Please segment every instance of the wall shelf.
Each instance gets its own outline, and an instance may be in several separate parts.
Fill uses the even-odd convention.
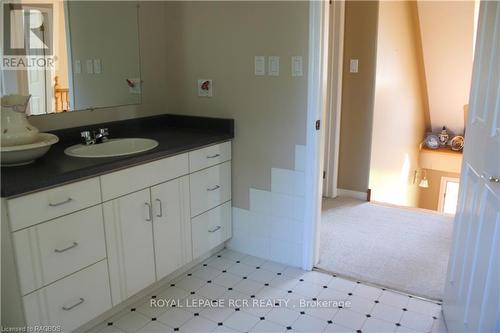
[[[422,147],[421,146],[419,156],[419,163],[421,168],[426,169],[436,170],[448,172],[460,173],[463,155],[462,151],[454,151],[448,148],[428,149],[430,148]]]

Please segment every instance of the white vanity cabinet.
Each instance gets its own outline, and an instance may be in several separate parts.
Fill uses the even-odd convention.
[[[157,280],[161,279],[189,262],[193,259],[192,252],[192,247],[189,200],[189,176],[184,176],[162,184],[157,185],[151,188],[151,193],[153,216],[153,229]]]
[[[110,279],[113,305],[115,305],[151,284],[155,281],[154,255],[151,211],[147,205],[150,205],[150,189],[144,189],[104,203],[103,205]]]
[[[192,252],[191,235],[189,215],[188,176],[184,176],[108,201],[103,204],[110,278],[113,304],[117,304],[184,265],[192,260]]]
[[[10,318],[2,318],[2,325],[25,323],[29,325],[61,325],[65,333],[74,330],[137,293],[175,272],[181,272],[190,262],[222,244],[231,237],[231,142],[225,142],[189,152],[126,168],[106,174],[11,199],[2,199],[2,208],[6,208],[7,214],[2,213],[2,226],[8,233],[7,242],[2,241],[2,277],[10,271],[9,288],[4,304],[20,304],[18,310],[9,311]]]

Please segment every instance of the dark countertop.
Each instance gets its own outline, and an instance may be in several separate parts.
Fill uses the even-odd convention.
[[[1,197],[12,197],[104,174],[135,165],[141,164],[197,149],[206,146],[234,139],[234,121],[230,119],[183,116],[175,115],[162,115],[151,117],[134,119],[86,126],[50,132],[59,136],[60,141],[51,148],[47,154],[30,165],[13,167],[1,167]],[[127,156],[104,158],[83,158],[67,156],[63,153],[67,147],[79,143],[80,131],[108,127],[111,138],[125,138],[129,137],[150,138],[158,141],[159,145],[154,149],[144,152]]]

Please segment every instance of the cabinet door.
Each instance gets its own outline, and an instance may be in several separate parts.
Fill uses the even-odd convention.
[[[151,188],[152,200],[154,211],[153,224],[157,280],[161,279],[192,260],[190,219],[189,196],[189,177],[185,176]]]
[[[146,189],[107,202],[103,204],[109,268],[113,305],[117,304],[151,284],[155,281],[152,222],[153,216],[150,200],[150,190]]]

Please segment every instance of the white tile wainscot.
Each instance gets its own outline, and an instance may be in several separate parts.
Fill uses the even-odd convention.
[[[172,274],[181,274],[195,263],[222,247],[231,236],[231,141],[222,143],[116,171],[14,198],[2,198],[2,304],[2,316],[2,327],[18,326],[61,325],[63,332],[70,332],[91,324],[92,320],[125,304],[147,290],[172,279]],[[137,313],[116,322],[129,329],[142,327],[148,320],[143,314]],[[206,296],[218,294],[218,288],[204,288]],[[213,265],[224,265],[223,259]],[[157,329],[160,322],[150,328]]]
[[[250,188],[250,210],[233,207],[233,237],[228,244],[228,248],[292,266],[300,266],[302,262],[302,237],[304,225],[304,205],[305,177],[304,173],[305,153],[305,146],[299,144],[295,148],[295,170],[276,168],[271,168],[271,191]]]

